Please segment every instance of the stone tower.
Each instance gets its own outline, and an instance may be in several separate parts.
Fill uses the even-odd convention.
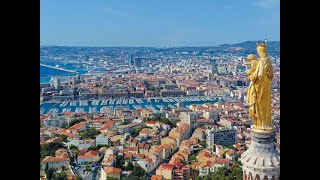
[[[247,151],[244,152],[241,157],[241,162],[243,166],[243,180],[280,180],[280,154],[277,150],[275,146],[275,132],[259,132],[253,130],[251,133],[251,140],[252,138],[251,144]]]

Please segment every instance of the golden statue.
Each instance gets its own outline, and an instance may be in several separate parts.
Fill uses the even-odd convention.
[[[271,84],[273,77],[273,68],[269,57],[268,56],[266,47],[267,45],[267,40],[266,42],[257,45],[257,52],[259,56],[259,62],[253,54],[248,56],[248,60],[251,61],[250,68],[247,72],[248,78],[250,81],[246,100],[249,105],[249,116],[253,122],[253,129],[256,130],[269,131],[273,130],[273,127],[271,117],[271,111],[272,113],[271,104]]]

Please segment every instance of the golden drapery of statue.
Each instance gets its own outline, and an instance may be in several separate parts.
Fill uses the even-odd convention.
[[[250,68],[247,72],[248,78],[250,81],[247,94],[246,101],[249,105],[249,116],[253,122],[253,129],[256,130],[269,131],[273,130],[271,115],[272,110],[271,105],[271,85],[273,77],[273,68],[269,57],[268,56],[266,46],[267,48],[267,40],[266,42],[257,45],[257,52],[259,56],[259,60],[252,54],[248,55],[248,60],[250,63]]]

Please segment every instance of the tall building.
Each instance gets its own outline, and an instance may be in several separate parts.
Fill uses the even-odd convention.
[[[195,112],[181,112],[180,117],[181,123],[186,123],[190,125],[190,133],[192,133],[192,130],[195,129],[196,125],[196,120],[199,119],[200,116],[199,113]]]
[[[133,56],[134,55],[130,54],[128,60],[128,66],[132,66],[134,61],[133,60]]]
[[[210,58],[209,60],[211,68],[211,73],[213,74],[217,74],[218,72],[216,60],[213,56],[213,58]]]
[[[135,63],[133,64],[135,68],[136,67],[142,67],[142,58],[134,58],[133,62]]]
[[[53,86],[56,90],[60,90],[60,79],[56,77],[54,78],[53,79]]]
[[[229,146],[227,145],[233,145],[237,143],[237,131],[234,129],[226,129],[222,128],[220,129],[207,129],[207,146],[212,146],[213,144]]]

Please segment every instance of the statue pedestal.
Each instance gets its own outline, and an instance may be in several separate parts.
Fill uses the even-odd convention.
[[[252,130],[251,135],[251,140],[252,138],[251,144],[248,149],[248,150],[243,153],[241,157],[241,162],[243,166],[243,180],[278,180],[280,173],[280,154],[277,150],[275,146],[275,135],[274,131]]]

